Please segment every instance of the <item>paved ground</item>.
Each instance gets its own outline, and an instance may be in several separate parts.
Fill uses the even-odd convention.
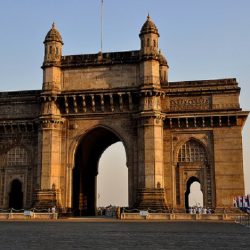
[[[116,221],[104,222],[71,220],[67,222],[55,221],[40,222],[36,221],[25,222],[7,221],[0,222],[0,249],[11,249],[15,250],[24,249],[61,249],[144,249],[153,249],[155,250],[162,249],[221,249],[225,250],[230,249],[250,249],[250,228],[246,228],[238,224],[230,223],[206,222],[120,222]]]

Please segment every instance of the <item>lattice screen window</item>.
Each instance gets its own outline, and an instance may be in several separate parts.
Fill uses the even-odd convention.
[[[28,163],[28,156],[27,151],[23,148],[19,147],[15,147],[11,149],[10,149],[7,154],[7,164],[8,166],[27,165]]]
[[[195,141],[191,140],[190,140],[183,145],[179,151],[178,156],[178,161],[181,162],[203,162],[207,161],[206,154],[204,147],[199,143]]]

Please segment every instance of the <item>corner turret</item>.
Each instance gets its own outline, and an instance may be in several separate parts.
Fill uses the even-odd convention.
[[[141,29],[139,35],[141,42],[140,54],[141,62],[141,73],[142,85],[150,85],[155,87],[159,87],[160,83],[167,82],[168,80],[168,65],[167,61],[164,57],[159,50],[158,44],[160,35],[159,34],[158,29],[154,23],[149,15],[148,15],[146,20]]]
[[[160,85],[160,65],[159,60],[158,41],[159,35],[158,30],[156,26],[152,20],[148,14],[146,21],[141,28],[139,36],[141,40],[140,59],[141,57],[140,70],[141,85],[145,87],[159,87]]]
[[[158,44],[159,36],[158,30],[156,26],[149,15],[148,14],[146,22],[143,25],[140,32],[139,36],[141,40],[141,53],[144,54],[158,54]]]
[[[48,66],[45,64],[55,64],[61,61],[62,52],[62,48],[63,44],[62,38],[59,32],[55,27],[55,25],[53,22],[52,27],[47,34],[43,43],[44,43],[45,50],[44,57],[44,66]]]
[[[56,28],[54,23],[53,23],[51,28],[47,34],[43,43],[44,43],[45,50],[44,55],[44,60],[42,68],[43,68],[43,91],[47,93],[48,92],[60,92],[61,88],[61,70],[60,65],[61,67],[62,49],[63,43],[62,38],[59,32]]]

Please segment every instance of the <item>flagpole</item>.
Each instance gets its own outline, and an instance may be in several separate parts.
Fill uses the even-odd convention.
[[[101,53],[103,49],[103,0],[101,0],[101,21],[100,19],[101,23]]]

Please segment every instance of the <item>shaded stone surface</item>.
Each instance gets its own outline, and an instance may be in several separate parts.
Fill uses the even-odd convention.
[[[250,243],[250,229],[234,223],[213,223],[181,222],[151,222],[147,223],[143,222],[66,222],[15,222],[0,222],[0,248],[3,249],[249,249]]]

